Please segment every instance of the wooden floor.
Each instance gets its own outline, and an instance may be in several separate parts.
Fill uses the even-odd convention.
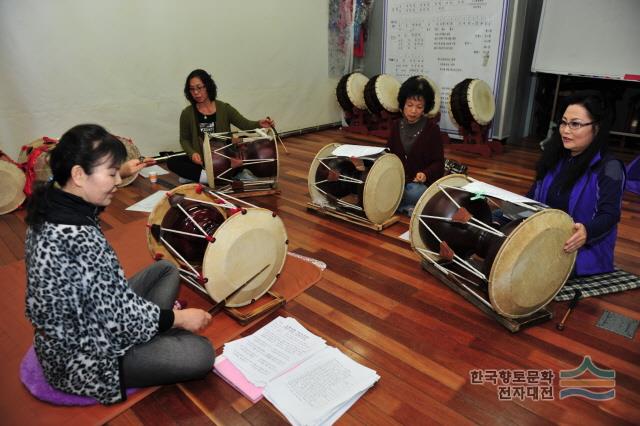
[[[640,332],[633,340],[602,330],[594,325],[606,309],[640,320],[640,290],[582,300],[571,315],[563,332],[556,331],[555,320],[566,312],[566,303],[549,305],[557,318],[513,335],[421,269],[418,256],[390,230],[380,233],[308,212],[307,170],[319,148],[331,142],[361,143],[336,129],[284,139],[290,155],[280,153],[280,195],[254,198],[250,201],[278,212],[286,224],[291,249],[326,262],[327,268],[320,282],[284,307],[279,314],[297,318],[303,325],[357,361],[377,371],[382,379],[339,420],[338,424],[542,424],[547,423],[640,424]],[[211,373],[205,380],[164,387],[112,420],[110,425],[169,424],[286,424],[284,418],[266,401],[252,404]],[[446,156],[468,164],[470,176],[524,195],[534,176],[533,166],[540,152],[534,147],[508,147],[504,154],[487,159],[446,151]],[[510,370],[516,375],[526,371],[552,370],[556,376],[553,382],[553,401],[537,401],[531,398],[499,401],[498,386],[491,383],[471,384],[471,370]],[[615,370],[615,399],[601,402],[576,397],[559,400],[559,371],[576,369],[587,354],[599,368]],[[616,252],[618,266],[640,275],[640,197],[626,193]],[[0,265],[23,258],[24,212],[0,216]],[[123,212],[123,208],[153,191],[148,182],[141,178],[122,190],[104,214],[106,227],[140,218],[140,213]],[[634,153],[622,152],[620,157],[628,161]],[[174,176],[163,180],[173,184]]]

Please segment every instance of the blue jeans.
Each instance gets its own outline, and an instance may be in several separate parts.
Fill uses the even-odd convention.
[[[405,186],[402,199],[398,208],[398,211],[401,213],[410,214],[413,208],[427,188],[425,184],[414,182],[410,182],[405,184]]]

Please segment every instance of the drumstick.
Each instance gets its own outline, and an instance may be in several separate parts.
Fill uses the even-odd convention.
[[[278,140],[279,140],[282,145],[282,146],[284,149],[286,154],[290,154],[289,153],[284,143],[280,137],[279,134],[276,129],[274,124],[272,122],[271,127],[275,133],[276,139],[276,144]],[[265,117],[269,120],[271,120],[271,118],[269,116]]]
[[[226,301],[238,293],[271,265],[267,264],[259,271],[251,277],[231,293],[227,296],[221,300],[207,311],[212,314],[217,312],[221,309],[225,307]]]
[[[181,156],[187,155],[187,153],[183,151],[182,152],[172,153],[174,152],[163,155],[160,155],[155,157],[151,157],[152,160],[156,162],[164,161],[172,157]],[[144,161],[144,157],[140,157],[140,161]]]
[[[575,293],[573,298],[569,304],[568,309],[563,318],[561,322],[556,325],[556,328],[561,332],[564,328],[564,324],[572,310],[576,305],[581,296],[581,292],[578,288],[575,292]]]

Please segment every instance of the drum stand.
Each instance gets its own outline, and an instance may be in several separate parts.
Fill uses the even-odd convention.
[[[390,134],[393,122],[401,116],[397,113],[390,113],[383,109],[378,116],[374,116],[373,129],[369,133],[370,135],[379,137],[384,139],[388,139]]]
[[[484,157],[491,157],[492,153],[501,154],[503,150],[502,144],[498,141],[489,141],[487,136],[488,130],[488,126],[482,126],[472,121],[471,126],[472,130],[468,132],[465,128],[460,128],[463,138],[463,143],[451,143],[449,136],[446,134],[443,135],[445,142],[451,150],[463,152],[476,153]]]
[[[307,211],[315,212],[319,214],[331,216],[351,223],[356,225],[375,230],[377,233],[399,221],[400,217],[395,215],[380,224],[373,223],[365,218],[359,216],[345,211],[340,210],[335,207],[328,205],[321,205],[311,202],[307,202]]]
[[[342,130],[352,133],[363,134],[368,134],[367,121],[368,112],[354,107],[352,111],[344,111],[345,119],[348,124],[347,126],[342,127]]]
[[[543,308],[526,317],[520,318],[509,318],[499,314],[493,310],[486,294],[470,287],[442,271],[443,267],[438,268],[430,262],[423,259],[421,263],[423,269],[441,281],[451,289],[462,296],[469,302],[475,306],[488,316],[513,333],[517,332],[524,328],[543,323],[554,318],[552,313],[548,308]]]

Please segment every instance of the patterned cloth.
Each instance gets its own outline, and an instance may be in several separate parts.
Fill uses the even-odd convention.
[[[566,301],[571,300],[574,296],[576,288],[581,291],[581,298],[597,296],[634,289],[640,287],[640,277],[616,268],[613,272],[569,279],[562,288],[555,298],[556,301]]]

